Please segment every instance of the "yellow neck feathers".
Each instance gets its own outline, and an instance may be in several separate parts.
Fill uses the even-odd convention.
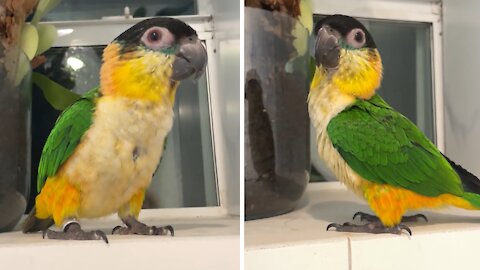
[[[316,68],[316,72],[311,84],[311,90],[319,87],[321,83],[326,83],[334,86],[342,92],[342,93],[356,97],[356,98],[367,99],[371,98],[379,87],[381,82],[383,69],[380,56],[377,49],[368,49],[350,50],[342,49],[338,70],[334,71],[331,73],[323,68]]]
[[[135,99],[142,99],[156,102],[168,100],[173,104],[176,90],[178,82],[170,80],[172,69],[171,68],[174,58],[169,56],[151,51],[137,50],[131,52],[121,53],[121,46],[115,42],[110,44],[104,49],[103,58],[103,63],[100,74],[100,87],[103,95],[108,96],[116,96],[127,97]]]

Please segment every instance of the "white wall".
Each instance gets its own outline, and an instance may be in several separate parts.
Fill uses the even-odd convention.
[[[480,55],[479,51],[480,45],[480,0],[443,0],[444,10],[444,83],[445,109],[446,153],[450,158],[459,163],[476,175],[480,175],[480,160],[479,156],[480,150],[480,79]]]

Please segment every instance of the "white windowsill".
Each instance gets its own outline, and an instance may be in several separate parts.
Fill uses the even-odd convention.
[[[354,213],[358,211],[371,212],[365,203],[337,182],[310,184],[297,210],[287,214],[271,218],[245,222],[245,269],[253,270],[314,269],[352,269],[382,269],[475,269],[479,267],[478,243],[480,243],[480,212],[451,208],[434,211],[419,211],[428,217],[429,223],[421,222],[414,224],[408,224],[414,236],[402,235],[377,235],[344,233],[325,230],[327,225],[333,222],[340,223],[351,221]],[[355,222],[359,223],[358,217]]]
[[[120,224],[119,219],[113,216],[101,219],[82,222],[83,229],[100,229],[106,232],[110,243],[106,244],[101,241],[67,241],[42,239],[42,233],[24,235],[19,231],[0,234],[0,269],[60,269],[64,270],[85,269],[177,269],[206,269],[211,270],[238,269],[240,259],[239,220],[238,216],[217,215],[214,207],[210,213],[203,208],[177,209],[143,210],[139,219],[149,225],[172,225],[175,230],[175,237],[165,236],[116,236],[110,235],[111,229]],[[202,216],[194,215],[201,212]]]

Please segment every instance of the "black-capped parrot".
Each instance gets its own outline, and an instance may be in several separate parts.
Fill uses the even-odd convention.
[[[180,81],[192,76],[197,78],[204,72],[208,56],[195,30],[183,22],[173,18],[151,18],[138,23],[119,35],[104,49],[99,87],[91,90],[64,111],[57,120],[43,148],[38,170],[38,195],[33,209],[23,226],[23,233],[42,231],[47,239],[107,240],[106,234],[98,230],[87,232],[82,230],[78,220],[85,218],[95,218],[116,213],[127,227],[118,226],[113,230],[113,234],[174,235],[172,226],[150,227],[137,220],[144,199],[145,191],[149,185],[162,155],[165,139],[172,126],[175,94]],[[53,231],[48,228],[53,224],[64,227],[62,231]]]
[[[309,114],[316,132],[316,140],[319,153],[338,180],[366,201],[376,216],[358,212],[354,216],[360,215],[361,220],[368,220],[367,224],[357,225],[350,223],[339,224],[331,223],[326,229],[334,228],[338,231],[401,234],[404,230],[411,234],[411,230],[401,222],[415,221],[426,216],[420,214],[408,217],[402,217],[409,210],[440,207],[450,205],[467,209],[480,209],[480,182],[478,178],[444,156],[430,140],[407,118],[387,104],[376,92],[381,84],[383,70],[381,57],[373,38],[366,28],[357,20],[351,17],[342,15],[333,15],[320,20],[315,27],[316,38],[315,49],[316,70],[311,84],[308,102]]]

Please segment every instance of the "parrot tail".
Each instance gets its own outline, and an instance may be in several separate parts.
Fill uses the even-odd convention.
[[[54,224],[54,222],[52,218],[44,219],[40,219],[36,217],[36,209],[34,206],[33,208],[23,224],[22,229],[23,233],[30,233],[34,232],[43,231],[47,229]]]
[[[462,198],[466,200],[475,207],[480,209],[480,179],[470,172],[461,166],[457,164],[444,155],[443,155],[453,168],[459,176],[462,182],[462,185],[465,192],[464,196]]]

